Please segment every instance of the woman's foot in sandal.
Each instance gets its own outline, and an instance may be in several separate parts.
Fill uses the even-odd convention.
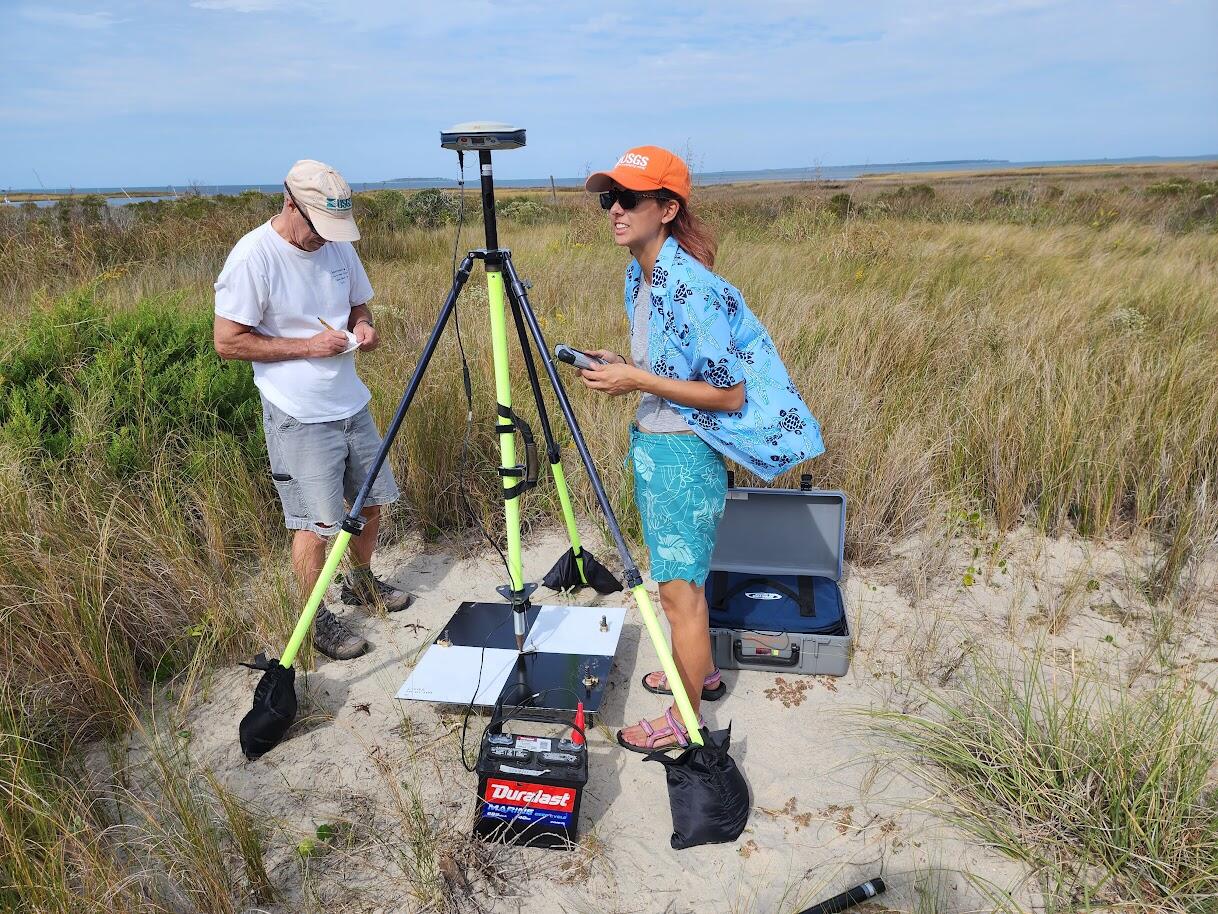
[[[668,748],[685,748],[690,744],[687,730],[681,722],[674,708],[670,706],[664,716],[653,721],[642,719],[634,726],[619,730],[616,735],[618,744],[628,750],[645,754]],[[699,726],[704,726],[704,722],[699,716]]]
[[[722,681],[720,669],[716,669],[704,680],[701,697],[702,701],[717,701],[726,694],[726,686]],[[663,671],[656,671],[643,676],[642,685],[646,690],[655,694],[668,695],[673,694],[668,687],[666,675]]]

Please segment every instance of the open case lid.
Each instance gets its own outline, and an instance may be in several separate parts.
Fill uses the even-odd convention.
[[[729,488],[723,517],[718,529],[716,545],[711,560],[711,570],[790,575],[814,575],[841,581],[844,546],[846,497],[841,491]]]

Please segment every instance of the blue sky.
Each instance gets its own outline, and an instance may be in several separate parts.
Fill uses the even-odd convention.
[[[455,174],[455,158],[438,147],[438,130],[464,119],[504,119],[529,129],[529,147],[496,157],[502,177],[571,176],[610,165],[626,147],[647,142],[690,151],[699,171],[968,158],[1045,159],[1218,153],[1218,3],[1212,0],[1054,2],[1046,0],[943,0],[864,4],[785,1],[568,3],[375,0],[194,0],[93,3],[0,1],[0,187],[36,187],[35,169],[46,187],[277,182],[297,157],[323,158],[354,181]]]

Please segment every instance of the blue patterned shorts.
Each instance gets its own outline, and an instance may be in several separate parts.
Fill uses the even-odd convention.
[[[632,427],[630,455],[633,462],[636,500],[650,557],[650,575],[657,582],[680,579],[701,586],[707,578],[718,526],[724,510],[727,484],[726,467],[721,456],[695,434],[651,434]]]

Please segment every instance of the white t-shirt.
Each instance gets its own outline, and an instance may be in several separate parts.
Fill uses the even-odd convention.
[[[308,338],[325,329],[317,318],[321,317],[335,329],[346,330],[352,307],[368,302],[374,295],[368,277],[351,243],[330,241],[314,252],[303,251],[282,238],[268,222],[246,234],[232,249],[215,284],[215,315],[255,328],[254,332],[271,337]],[[346,419],[363,409],[372,396],[355,372],[355,352],[329,357],[252,363],[255,382],[262,394],[279,408],[304,424]]]

